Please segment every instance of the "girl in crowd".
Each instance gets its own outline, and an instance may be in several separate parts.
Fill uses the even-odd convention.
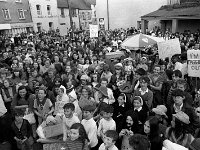
[[[89,140],[87,136],[86,132],[83,125],[80,123],[76,123],[71,126],[70,131],[69,137],[66,141],[64,145],[65,150],[89,150],[88,144]]]
[[[144,125],[144,132],[148,137],[149,140],[151,144],[151,150],[162,150],[163,142],[163,140],[160,135],[159,128],[159,120],[155,117],[151,117],[147,119]]]

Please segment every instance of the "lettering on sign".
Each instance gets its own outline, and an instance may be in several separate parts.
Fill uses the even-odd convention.
[[[189,50],[187,51],[188,67],[188,75],[192,77],[200,77],[200,50]]]

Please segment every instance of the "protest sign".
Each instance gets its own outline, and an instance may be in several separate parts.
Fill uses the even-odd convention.
[[[174,39],[167,40],[163,42],[159,42],[157,43],[158,47],[158,49],[159,59],[163,59],[163,61],[166,57],[170,57],[169,58],[173,56],[175,54],[181,54],[181,50],[180,43],[178,38]]]
[[[94,25],[90,24],[90,38],[97,37],[98,37],[98,25]]]
[[[43,128],[43,132],[46,138],[49,138],[54,137],[60,135],[64,134],[63,133],[63,127],[62,123],[54,125],[50,126],[47,126]]]
[[[64,111],[63,107],[66,103],[67,102],[57,101],[59,102],[55,102],[55,104],[54,115],[56,115],[58,113],[64,113]]]
[[[200,50],[189,50],[187,51],[188,67],[188,75],[192,77],[200,77]]]

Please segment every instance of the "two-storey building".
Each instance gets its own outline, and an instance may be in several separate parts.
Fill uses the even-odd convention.
[[[66,35],[70,27],[70,20],[69,11],[69,7],[71,7],[71,13],[73,25],[74,30],[75,29],[88,29],[89,24],[91,21],[91,4],[86,2],[85,0],[57,0],[58,6],[57,10],[58,14],[59,22],[59,26],[60,34],[62,35]]]
[[[58,22],[57,5],[57,0],[28,0],[30,5],[31,15],[32,13],[32,18],[34,26],[34,30],[35,32],[42,31],[56,30],[58,28],[59,20]]]
[[[30,32],[33,30],[33,26],[31,14],[28,0],[0,0],[0,34],[3,34],[14,35],[18,33],[26,32]]]

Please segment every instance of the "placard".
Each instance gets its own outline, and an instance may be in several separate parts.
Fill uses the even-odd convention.
[[[163,59],[163,60],[167,57],[171,58],[173,55],[177,54],[181,54],[181,50],[180,43],[178,38],[174,39],[167,40],[163,42],[159,42],[157,43],[158,47],[158,49],[159,59]]]
[[[89,26],[90,30],[90,38],[94,37],[98,37],[98,25],[94,25],[90,24]]]
[[[187,51],[188,67],[188,76],[195,77],[200,77],[200,50],[189,50]]]
[[[59,102],[55,102],[55,104],[54,115],[56,115],[58,113],[64,113],[64,111],[63,107],[66,103],[67,102],[57,101]]]
[[[43,128],[43,131],[46,138],[49,138],[54,137],[60,135],[64,134],[63,133],[63,124],[61,123],[59,124],[54,125],[50,126],[47,126]]]

